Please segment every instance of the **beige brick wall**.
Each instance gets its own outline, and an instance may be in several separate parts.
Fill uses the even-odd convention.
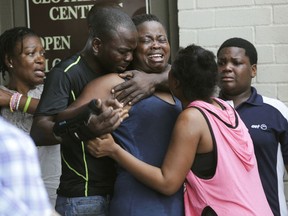
[[[242,37],[250,41],[256,46],[259,56],[257,77],[254,80],[253,84],[258,90],[262,94],[269,97],[277,98],[288,105],[288,0],[195,0],[178,0],[178,6],[179,40],[180,46],[185,46],[192,43],[198,44],[215,52],[221,43],[225,40],[231,37]],[[285,188],[286,196],[288,200],[288,178],[286,176]]]

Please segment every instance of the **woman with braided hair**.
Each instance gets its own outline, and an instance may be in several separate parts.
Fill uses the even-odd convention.
[[[15,27],[4,32],[0,37],[0,69],[3,78],[6,84],[0,86],[0,115],[13,124],[28,134],[30,133],[34,112],[36,109],[43,87],[43,83],[45,76],[45,51],[41,43],[40,37],[31,29],[26,27]],[[49,194],[52,205],[55,206],[56,190],[58,186],[60,173],[60,148],[58,144],[54,146],[38,147],[38,151],[43,179],[47,190]],[[8,73],[8,80],[6,76]]]
[[[0,70],[3,78],[7,83],[6,87],[1,86],[0,93],[0,106],[9,108],[10,112],[18,111],[33,114],[38,104],[37,96],[29,97],[27,93],[32,89],[38,89],[38,93],[34,93],[40,95],[42,91],[41,88],[45,75],[44,71],[45,67],[45,51],[38,36],[31,29],[24,27],[17,27],[5,31],[0,37]],[[34,46],[39,44],[39,56],[34,57],[31,55],[35,55],[35,50],[33,50],[29,46]],[[35,59],[35,66],[28,66],[29,62],[32,62],[32,59]],[[8,73],[8,80],[6,80],[6,73]]]

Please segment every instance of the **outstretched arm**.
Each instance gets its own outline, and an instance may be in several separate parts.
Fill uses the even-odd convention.
[[[203,119],[202,120],[199,112],[196,116],[194,114],[200,111],[191,111],[191,108],[190,111],[183,111],[178,118],[174,128],[171,141],[168,150],[161,168],[147,164],[136,158],[116,144],[110,135],[89,142],[87,147],[89,148],[91,153],[97,157],[108,156],[112,158],[119,163],[119,165],[126,169],[140,181],[150,187],[166,195],[170,195],[176,192],[184,182],[185,178],[193,163],[196,152],[202,131]],[[199,125],[199,119],[201,122]]]
[[[55,116],[35,116],[33,120],[32,126],[30,131],[30,135],[33,139],[36,145],[39,146],[47,146],[59,144],[59,140],[54,136],[53,132],[54,120]]]
[[[127,104],[132,105],[144,98],[152,95],[155,91],[157,89],[169,91],[168,84],[168,75],[170,68],[170,64],[165,71],[161,73],[145,73],[137,70],[127,71],[125,73],[119,74],[120,77],[128,79],[127,81],[115,86],[112,90],[113,93],[118,94],[116,98],[125,105]]]

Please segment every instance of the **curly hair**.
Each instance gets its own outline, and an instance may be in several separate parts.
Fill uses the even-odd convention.
[[[23,41],[24,37],[29,36],[35,36],[39,37],[32,29],[25,27],[16,27],[5,31],[5,32],[1,34],[0,39],[0,71],[2,74],[3,79],[5,75],[5,72],[9,70],[8,69],[7,65],[5,64],[5,60],[6,56],[11,57],[15,55],[14,51],[16,46],[18,42],[21,42],[21,54],[23,46]]]
[[[199,100],[208,101],[213,94],[215,90],[216,86],[218,73],[217,70],[217,65],[215,60],[215,56],[212,52],[201,47],[193,44],[179,50],[174,61],[172,65],[171,71],[174,77],[179,80],[181,86],[183,90],[183,94],[186,99],[190,101]]]

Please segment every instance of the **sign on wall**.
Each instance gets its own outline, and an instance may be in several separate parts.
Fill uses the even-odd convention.
[[[85,45],[88,35],[88,29],[86,19],[87,13],[94,4],[101,0],[26,0],[27,19],[28,27],[32,28],[36,33],[40,35],[43,44],[46,51],[46,72],[48,72],[52,67],[63,59],[80,51]],[[146,0],[103,0],[106,2],[113,2],[117,3],[122,7],[124,11],[132,17],[133,15],[147,12],[147,5]]]

